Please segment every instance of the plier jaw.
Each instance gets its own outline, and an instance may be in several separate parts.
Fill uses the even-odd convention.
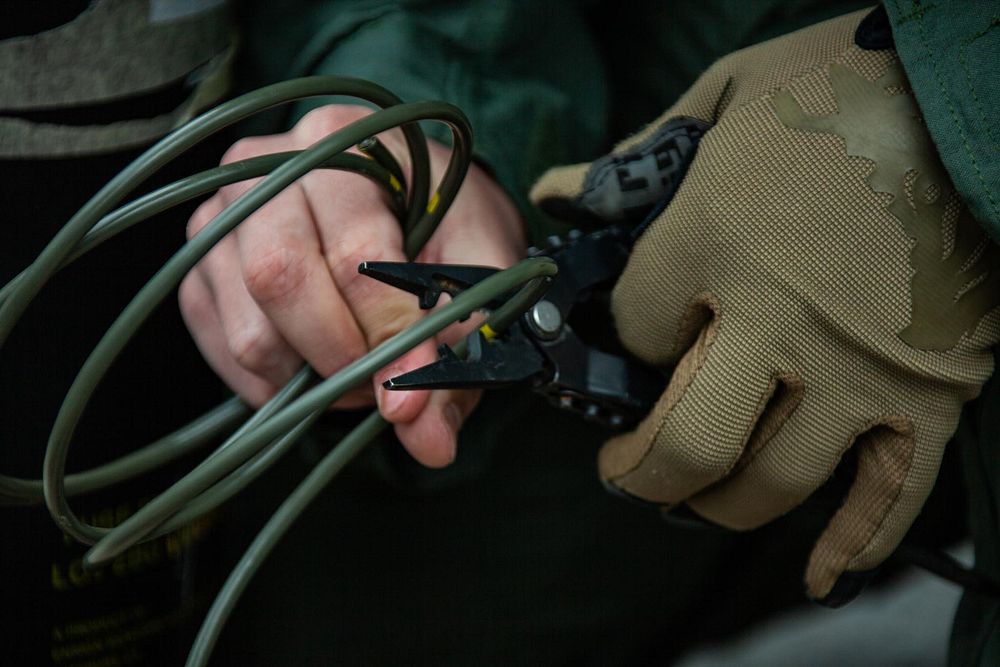
[[[497,268],[484,266],[396,262],[375,262],[367,261],[361,263],[358,268],[359,273],[418,296],[420,309],[431,309],[436,305],[442,293],[446,293],[453,297],[488,277],[498,272]],[[490,303],[488,307],[495,307],[505,300],[501,298]]]
[[[627,231],[612,226],[585,236],[572,234],[568,243],[551,241],[551,247],[542,253],[554,259],[560,269],[544,298],[535,304],[520,320],[499,336],[481,329],[468,336],[466,357],[462,359],[449,346],[440,346],[438,361],[385,381],[384,386],[392,390],[427,389],[485,389],[525,384],[548,398],[555,406],[581,414],[583,418],[614,428],[631,427],[648,412],[662,392],[666,380],[660,372],[643,365],[624,353],[606,351],[581,339],[570,325],[574,309],[591,300],[601,289],[610,288],[625,266],[632,243]],[[362,273],[416,295],[422,308],[432,308],[443,292],[453,296],[496,272],[497,268],[457,265],[377,262],[365,262],[358,268]],[[488,306],[493,309],[505,301],[506,295]]]
[[[541,384],[549,373],[544,358],[535,346],[522,337],[513,336],[505,337],[502,343],[495,341],[491,342],[480,329],[467,336],[467,356],[461,359],[448,345],[441,345],[438,349],[439,359],[435,362],[401,375],[386,380],[383,385],[386,389],[395,390],[428,389],[488,389],[520,384]]]

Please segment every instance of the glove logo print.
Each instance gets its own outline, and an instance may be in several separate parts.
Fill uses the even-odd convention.
[[[911,93],[897,91],[909,88],[902,68],[896,60],[883,76],[873,83],[841,64],[830,64],[828,74],[839,112],[828,115],[808,115],[787,89],[776,93],[771,103],[781,123],[792,129],[836,135],[844,140],[847,154],[875,162],[868,180],[874,192],[893,195],[888,209],[915,242],[909,258],[912,270],[911,297],[912,301],[911,322],[898,335],[911,349],[945,351],[955,347],[964,334],[971,335],[984,315],[1000,304],[1000,253],[960,201],[944,169],[932,151],[932,143]]]
[[[671,196],[684,176],[702,136],[711,125],[697,119],[681,117],[671,120],[640,144],[624,154],[610,154],[594,162],[587,175],[581,200],[584,207],[603,219],[638,221],[646,217],[656,204]]]

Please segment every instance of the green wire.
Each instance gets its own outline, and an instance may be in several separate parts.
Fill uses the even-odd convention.
[[[142,448],[108,463],[83,472],[68,475],[65,482],[67,495],[74,496],[92,492],[130,479],[166,464],[191,452],[213,440],[222,432],[229,431],[251,414],[250,409],[237,397],[233,397],[202,416],[170,434]],[[35,505],[43,502],[42,479],[32,480],[0,475],[0,505]]]
[[[374,411],[334,447],[310,472],[304,480],[283,502],[255,538],[231,573],[217,596],[204,620],[186,661],[186,667],[201,667],[208,664],[208,660],[227,621],[240,597],[269,554],[298,517],[312,501],[347,464],[384,430],[388,424]]]
[[[138,209],[129,208],[146,201],[156,209],[155,198],[143,198],[123,208],[116,223],[102,229],[101,217],[130,191],[170,161],[208,136],[248,116],[277,105],[306,97],[330,95],[352,95],[385,107],[398,104],[402,101],[384,88],[362,80],[330,76],[298,79],[273,85],[236,98],[198,117],[166,137],[148,150],[107,184],[76,213],[29,267],[0,291],[0,347],[35,296],[57,270],[119,230],[141,219]],[[414,190],[411,195],[406,224],[415,224],[422,218],[430,180],[428,151],[421,131],[415,122],[402,128],[414,169]],[[0,502],[31,502],[36,495],[35,481],[1,476],[0,491],[14,497],[0,498]],[[172,449],[176,440],[172,434],[124,460],[131,466],[141,465],[145,457],[152,455],[151,462],[162,462],[161,453]],[[199,431],[199,444],[212,440],[229,422],[219,422],[217,417],[228,413],[230,406],[200,418],[217,427],[211,432]],[[218,174],[233,174],[247,167],[234,165],[224,166]],[[78,478],[70,475],[68,493],[76,493]],[[104,222],[116,222],[112,213]],[[372,167],[358,163],[367,172]],[[275,159],[264,156],[261,161]]]
[[[68,261],[72,261],[112,237],[134,225],[177,205],[230,184],[266,175],[291,158],[298,155],[303,151],[289,151],[263,155],[214,168],[184,178],[141,197],[106,216],[86,234],[77,250],[71,254]],[[390,208],[398,218],[403,219],[406,211],[404,192],[392,186],[391,171],[369,159],[357,155],[345,153],[334,156],[317,168],[349,171],[364,176],[382,187],[390,198]]]
[[[83,559],[86,567],[103,565],[136,543],[169,532],[220,505],[271,466],[338,397],[405,352],[517,286],[522,289],[487,319],[491,327],[501,331],[540,297],[557,268],[551,260],[536,257],[489,278],[306,392],[319,379],[306,367],[198,466],[120,525],[111,530],[83,523],[70,510],[67,495],[105,486],[147,470],[193,448],[242,416],[246,409],[234,399],[169,436],[116,461],[76,475],[64,475],[69,445],[85,406],[111,364],[152,311],[216,242],[291,183],[317,167],[344,168],[363,173],[387,189],[392,207],[403,219],[406,255],[412,259],[433,232],[457,194],[471,159],[471,131],[462,112],[444,103],[402,104],[385,89],[359,80],[330,77],[313,77],[278,84],[243,96],[201,116],[153,146],[105,186],[67,223],[28,269],[0,290],[0,346],[37,293],[55,271],[132,225],[188,199],[233,182],[270,173],[262,182],[238,199],[172,257],[140,291],[111,326],[85,362],[67,394],[50,434],[41,486],[49,510],[63,531],[93,546]],[[249,115],[296,98],[329,94],[353,95],[390,107],[360,120],[323,139],[304,151],[263,156],[207,171],[179,181],[108,213],[125,195],[168,162],[209,135]],[[238,597],[269,552],[305,507],[347,462],[387,425],[375,412],[323,459],[263,528],[219,594],[189,658],[189,664],[204,664]],[[451,125],[455,142],[449,165],[433,197],[428,199],[430,176],[428,151],[417,124],[418,120],[438,120]],[[413,185],[408,198],[398,161],[375,140],[372,160],[339,154],[350,146],[394,127],[402,127],[411,156]],[[0,477],[0,493],[26,500],[38,494],[38,481]],[[456,350],[464,355],[464,342]]]
[[[201,115],[155,144],[110,181],[79,210],[43,250],[21,278],[17,289],[10,292],[0,306],[0,348],[4,344],[23,312],[89,230],[128,193],[169,162],[207,137],[251,115],[278,105],[307,97],[334,95],[346,95],[368,100],[382,107],[397,105],[402,101],[385,89],[369,82],[351,78],[323,76],[297,79],[272,85],[236,98]],[[422,133],[415,122],[402,127],[414,166],[414,180],[407,225],[415,224],[424,211],[429,181],[429,157]]]
[[[107,240],[132,226],[181,203],[229,184],[264,175],[301,151],[292,151],[261,156],[207,170],[172,183],[146,195],[104,217],[81,241],[79,247],[61,264],[61,269]],[[71,496],[92,492],[138,476],[178,458],[216,438],[222,432],[229,431],[250,412],[239,400],[234,398],[175,432],[145,447],[108,464],[66,477],[66,494]],[[402,221],[405,214],[405,202],[402,191],[393,187],[388,170],[369,159],[351,154],[339,154],[319,167],[352,171],[368,177],[383,187],[390,196],[393,210]],[[42,480],[32,480],[0,475],[0,504],[35,504],[44,501]],[[9,282],[0,292],[0,301],[19,285],[23,272]],[[226,495],[226,499],[243,487],[245,483]]]
[[[113,529],[100,531],[104,536],[84,555],[84,567],[94,567],[108,562],[149,533],[189,501],[207,489],[230,469],[237,467],[254,453],[313,413],[321,412],[351,388],[362,382],[379,369],[444,328],[526,280],[525,275],[536,270],[554,276],[555,264],[546,258],[536,258],[524,262],[465,291],[442,309],[429,315],[310,390],[272,417],[234,441],[230,447],[216,451],[210,460],[197,467]]]
[[[377,137],[370,137],[358,144],[357,148],[391,173],[396,179],[401,188],[405,190],[406,186],[406,178],[402,168],[399,163],[393,155]]]
[[[493,276],[458,295],[451,303],[399,334],[329,379],[313,392],[325,388],[320,394],[323,400],[334,400],[380,367],[385,359],[391,360],[497,297],[520,285],[522,289],[486,321],[489,326],[499,332],[512,322],[513,313],[523,313],[543,295],[557,270],[555,262],[548,258],[532,258]],[[189,654],[186,667],[206,666],[210,654],[238,599],[273,548],[310,503],[343,467],[370,443],[388,424],[374,411],[326,455],[283,503],[256,537],[228,578],[209,611]],[[464,341],[456,347],[456,353],[464,355]]]
[[[44,461],[43,476],[46,503],[60,528],[79,541],[92,544],[103,537],[107,530],[81,522],[70,508],[62,487],[69,443],[89,398],[122,349],[149,315],[201,258],[232,229],[291,183],[335,154],[352,146],[365,137],[399,125],[425,119],[438,119],[451,124],[455,133],[454,151],[435,198],[441,207],[428,206],[429,211],[418,220],[407,246],[412,246],[413,237],[426,241],[441,215],[454,198],[468,165],[470,150],[466,120],[460,111],[450,105],[420,102],[392,107],[363,118],[330,135],[277,168],[263,181],[234,202],[171,258],[137,294],[107,331],[83,365],[67,394],[54,423]],[[117,544],[125,544],[115,554],[137,542],[136,538],[122,540],[120,536],[127,530],[145,521],[139,540],[180,508],[179,504],[163,505],[154,500],[107,536]],[[180,488],[182,481],[162,494],[161,498]],[[212,467],[215,482],[223,475]],[[184,501],[205,490],[206,485]],[[242,464],[252,452],[236,463]],[[201,465],[190,474],[204,470]]]

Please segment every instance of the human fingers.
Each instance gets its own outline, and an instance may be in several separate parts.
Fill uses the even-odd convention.
[[[431,393],[426,406],[413,420],[397,424],[395,428],[397,435],[408,451],[424,465],[433,468],[443,467],[453,462],[457,452],[457,444],[458,432],[479,401],[483,392],[474,390],[439,390]]]
[[[241,366],[230,352],[227,340],[211,292],[198,272],[190,272],[179,287],[179,303],[182,316],[200,352],[214,372],[247,403],[254,406],[263,405],[277,390],[277,386],[254,374]]]
[[[187,295],[198,295],[211,304],[212,318],[191,319],[190,325],[218,326],[221,331],[221,339],[212,333],[210,338],[218,343],[211,348],[214,364],[220,364],[222,355],[228,356],[227,367],[234,363],[271,386],[282,386],[301,364],[301,359],[287,344],[253,302],[241,281],[232,279],[233,275],[239,275],[239,257],[234,236],[230,234],[223,238],[189,274],[197,276],[181,294],[182,307],[187,303]],[[189,240],[202,231],[228,204],[220,192],[205,202],[197,209],[188,223],[187,233]],[[240,395],[248,393],[248,388],[242,384],[230,385]],[[231,374],[226,381],[239,377]],[[202,289],[195,291],[194,285],[200,285]],[[197,340],[197,331],[191,329]]]

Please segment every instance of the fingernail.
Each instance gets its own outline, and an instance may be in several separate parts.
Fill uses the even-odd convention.
[[[376,398],[380,413],[388,419],[398,412],[406,398],[405,392],[388,390],[380,386],[376,390]],[[392,377],[399,372],[393,372],[385,377]]]

